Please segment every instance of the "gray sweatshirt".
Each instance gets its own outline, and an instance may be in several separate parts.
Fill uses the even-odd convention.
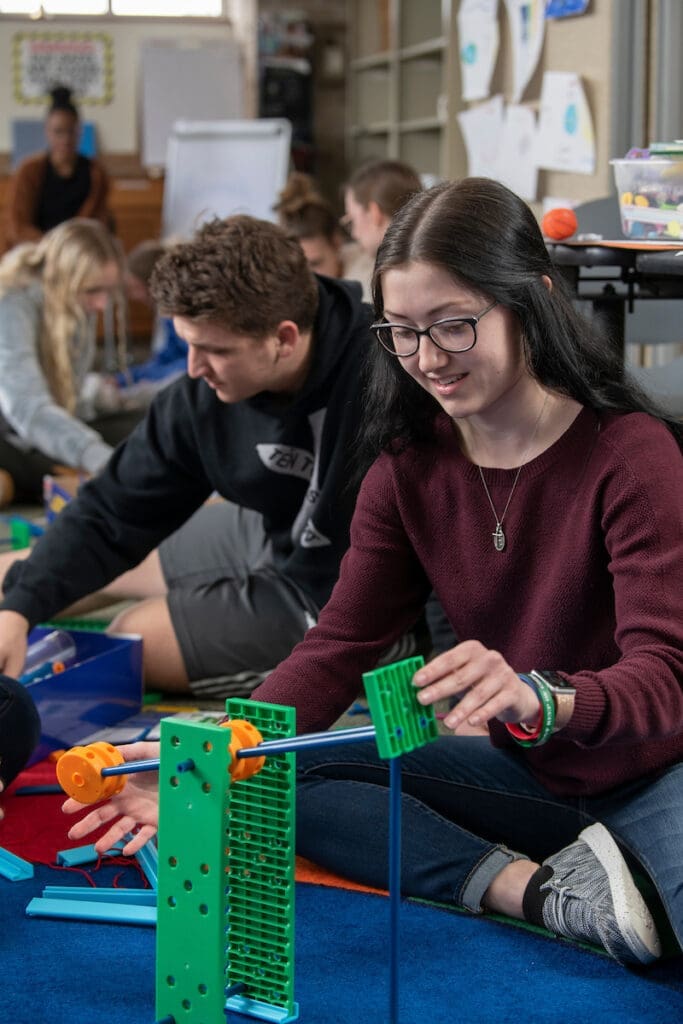
[[[0,434],[18,447],[34,448],[58,462],[93,473],[98,472],[108,460],[113,450],[98,433],[78,418],[79,408],[74,416],[57,404],[51,393],[38,357],[38,343],[43,307],[43,286],[37,282],[27,287],[8,290],[0,299]],[[93,362],[95,347],[95,318],[89,318],[84,329],[74,339],[72,362],[77,396]]]

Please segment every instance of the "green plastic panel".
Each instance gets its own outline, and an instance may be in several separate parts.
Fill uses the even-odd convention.
[[[157,1019],[173,1017],[178,1024],[225,1024],[225,988],[239,982],[247,986],[241,995],[230,998],[229,1005],[243,1012],[269,1021],[293,1020],[298,1010],[293,1000],[294,809],[294,759],[291,753],[268,758],[261,772],[251,778],[231,785],[229,744],[231,737],[229,726],[168,720],[161,724],[156,1013]],[[230,718],[244,718],[258,728],[265,740],[294,735],[294,709],[231,699],[225,707]],[[189,759],[194,762],[194,770],[179,772],[176,767]]]
[[[295,794],[295,754],[285,753],[269,756],[260,772],[247,781],[234,783],[231,791],[227,832],[229,853],[228,940],[228,984],[246,983],[246,992],[230,998],[227,1005],[236,1010],[269,1020],[293,1020],[299,1010],[293,998],[294,979],[294,881],[295,849],[294,816]],[[295,712],[293,708],[231,698],[226,703],[226,712],[230,718],[247,720],[259,730],[264,741],[295,736]],[[282,1008],[283,1016],[272,1015],[276,1007]]]
[[[417,692],[411,682],[413,675],[424,663],[424,659],[419,656],[385,666],[363,674],[364,682],[373,724],[376,730],[376,740],[379,756],[385,759],[393,758],[425,745],[438,737],[438,730],[433,706],[421,706],[417,700]]]

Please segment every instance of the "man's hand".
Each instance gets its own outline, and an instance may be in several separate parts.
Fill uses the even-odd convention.
[[[0,673],[16,679],[21,675],[26,657],[29,624],[27,619],[19,613],[11,610],[0,610]]]
[[[108,801],[99,805],[73,826],[68,833],[69,839],[81,839],[108,822],[114,823],[95,845],[96,852],[103,854],[128,833],[137,829],[133,838],[123,849],[123,854],[129,856],[137,852],[156,834],[158,826],[158,771],[135,773],[129,777],[122,791]],[[152,742],[139,742],[118,748],[126,761],[145,760],[159,757],[159,744]],[[82,812],[85,805],[70,797],[62,806],[64,813],[71,814]]]

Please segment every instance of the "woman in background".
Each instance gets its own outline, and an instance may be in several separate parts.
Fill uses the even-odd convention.
[[[121,368],[125,365],[126,341],[121,248],[103,225],[93,220],[73,219],[54,228],[39,241],[16,247],[0,261],[0,466],[9,474],[19,497],[40,500],[43,474],[53,471],[56,463],[90,474],[98,472],[112,453],[112,446],[127,435],[139,413],[119,415],[116,387],[109,388],[103,401],[97,378],[87,378],[95,359],[97,315],[113,301],[117,312],[118,351]],[[88,398],[84,386],[95,382]],[[4,492],[4,503],[13,496]],[[98,413],[110,413],[97,420]]]
[[[52,101],[45,120],[47,152],[29,157],[20,164],[11,181],[5,216],[5,244],[8,249],[20,242],[38,240],[49,230],[66,220],[77,216],[91,218],[109,225],[111,218],[107,205],[109,182],[106,172],[100,162],[77,153],[81,129],[79,115],[68,88],[57,86],[51,92]]]
[[[299,241],[311,269],[316,273],[332,277],[359,281],[363,288],[363,298],[367,301],[371,299],[370,284],[375,257],[369,255],[356,243],[349,241],[340,227],[338,219],[331,204],[320,194],[309,176],[295,171],[290,176],[274,207],[280,225],[289,236]]]
[[[373,262],[380,244],[393,217],[412,195],[422,190],[422,183],[416,171],[409,165],[397,160],[382,160],[363,165],[353,174],[344,189],[345,205],[345,215],[343,221],[354,239]]]

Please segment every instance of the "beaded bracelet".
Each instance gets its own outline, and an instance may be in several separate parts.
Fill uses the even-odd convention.
[[[523,747],[533,747],[542,745],[549,739],[553,732],[555,719],[555,709],[553,697],[548,687],[541,680],[532,680],[524,675],[520,675],[521,679],[535,690],[541,705],[541,718],[536,731],[530,733],[518,724],[506,723],[506,729],[517,743]]]

